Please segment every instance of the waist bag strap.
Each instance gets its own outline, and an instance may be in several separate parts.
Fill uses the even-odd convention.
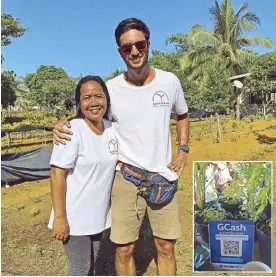
[[[138,192],[137,190],[135,205],[135,209],[137,217],[139,220],[138,207],[137,209],[138,196],[142,194],[142,193],[146,191],[146,187],[152,186],[151,185],[153,180],[157,175],[158,177],[158,173],[149,172],[131,165],[125,163],[119,162],[118,163],[118,164],[120,167],[122,173],[125,171],[135,177],[137,181],[136,182],[134,181],[132,182],[136,185]]]

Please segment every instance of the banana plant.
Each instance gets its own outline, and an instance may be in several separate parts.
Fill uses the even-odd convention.
[[[205,207],[205,201],[206,181],[206,170],[209,164],[208,162],[195,162],[194,165],[194,182],[195,196],[195,200],[198,207],[201,211],[203,211]]]
[[[261,214],[269,202],[271,204],[272,184],[272,178],[271,174],[272,170],[272,164],[269,162],[243,162],[238,164],[239,179],[242,187],[241,194],[245,201],[243,203],[242,208],[255,223],[260,218]]]

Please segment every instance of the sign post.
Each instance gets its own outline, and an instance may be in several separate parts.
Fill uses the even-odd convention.
[[[209,231],[211,258],[211,262],[215,269],[220,270],[242,270],[243,266],[247,263],[251,261],[253,257],[254,235],[254,225],[253,221],[234,221],[228,220],[220,221],[210,220],[209,223]]]

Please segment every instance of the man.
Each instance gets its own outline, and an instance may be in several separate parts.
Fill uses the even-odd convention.
[[[111,110],[119,146],[119,158],[120,162],[134,166],[147,172],[154,172],[161,175],[171,182],[176,181],[182,172],[186,164],[188,151],[189,125],[188,110],[179,80],[174,74],[150,67],[148,63],[148,57],[150,45],[150,31],[143,21],[134,18],[130,18],[120,22],[115,31],[115,35],[118,46],[118,50],[127,67],[127,72],[107,81],[111,102]],[[147,211],[153,234],[158,256],[157,265],[157,275],[176,275],[176,263],[174,253],[175,240],[181,236],[177,196],[167,205],[149,205],[142,196],[137,196],[137,188],[132,182],[125,180],[121,173],[117,171],[111,195],[112,205],[112,217],[111,240],[117,244],[115,262],[117,275],[136,275],[133,253],[145,212]],[[177,132],[179,144],[179,149],[175,156],[171,158],[170,115],[173,110],[177,115]],[[60,142],[66,137],[61,133],[67,133],[61,127],[65,122],[61,122],[55,126],[54,135],[55,142]]]

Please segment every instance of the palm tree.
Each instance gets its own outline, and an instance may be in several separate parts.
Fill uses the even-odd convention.
[[[260,18],[254,13],[244,11],[248,8],[248,3],[243,3],[235,13],[230,0],[223,0],[220,6],[217,0],[215,0],[215,6],[209,9],[209,13],[214,24],[213,30],[210,30],[204,26],[199,24],[192,26],[189,32],[188,37],[191,43],[195,45],[193,49],[185,53],[181,59],[181,64],[182,68],[190,68],[193,72],[192,77],[196,78],[202,74],[207,64],[211,62],[219,63],[221,58],[225,60],[227,68],[231,75],[235,75],[245,73],[246,69],[246,65],[250,64],[256,57],[249,47],[254,47],[258,45],[269,48],[273,48],[273,43],[268,37],[260,36],[243,36],[245,32],[251,31],[255,29],[256,25],[260,24]]]
[[[244,36],[244,33],[254,30],[260,23],[260,19],[254,12],[245,12],[249,4],[243,3],[235,13],[230,0],[223,0],[221,5],[215,0],[215,5],[209,10],[214,26],[212,31],[204,26],[198,24],[191,27],[188,36],[189,41],[195,46],[191,50],[183,54],[180,62],[182,69],[189,69],[191,73],[190,77],[195,79],[204,76],[210,64],[217,65],[224,63],[230,76],[241,74],[246,72],[248,67],[254,61],[257,56],[250,48],[260,45],[269,48],[273,48],[273,43],[268,37],[260,36]],[[240,101],[241,91],[234,88],[233,99],[236,99],[236,109],[237,119],[240,119]]]

